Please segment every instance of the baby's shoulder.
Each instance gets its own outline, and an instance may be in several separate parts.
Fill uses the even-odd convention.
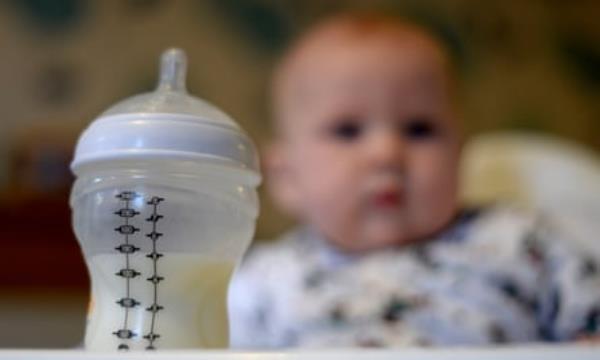
[[[478,244],[493,244],[497,243],[506,246],[513,246],[528,241],[537,236],[545,236],[545,234],[551,226],[551,223],[545,218],[543,214],[517,206],[504,204],[496,204],[469,211],[475,214],[469,216],[470,219],[464,227],[463,236],[467,243]],[[460,228],[460,224],[456,227]]]
[[[541,261],[544,257],[547,261],[551,258],[575,259],[582,256],[585,251],[572,241],[572,234],[549,214],[512,205],[497,204],[480,210],[465,227],[460,241],[456,241],[458,251],[464,252],[486,261],[507,260],[515,261],[519,259],[536,262]],[[452,244],[445,245],[443,241],[440,246],[444,249],[453,248]]]
[[[265,264],[265,266],[284,266],[288,264],[294,263],[302,249],[301,244],[299,244],[297,231],[293,230],[276,239],[264,241],[260,241],[251,247],[245,256],[243,263],[243,266],[248,267],[255,267],[260,265],[258,264]]]
[[[503,233],[510,231],[516,234],[529,231],[538,227],[543,218],[541,213],[528,209],[514,205],[499,203],[478,208],[471,211],[476,213],[475,221],[473,221],[474,231],[484,231],[488,232],[491,229],[498,230]]]
[[[430,243],[428,247],[431,253],[441,261],[452,263],[458,262],[475,266],[494,267],[501,269],[507,266],[516,267],[520,263],[530,260],[528,256],[541,250],[542,244],[550,240],[546,222],[541,214],[514,206],[501,204],[495,204],[477,209],[465,211],[459,216],[454,224],[436,241]]]
[[[300,234],[296,231],[292,231],[273,241],[267,242],[261,242],[253,246],[248,252],[244,258],[241,265],[236,274],[236,278],[241,281],[255,283],[259,283],[263,286],[269,286],[269,284],[277,284],[279,287],[282,284],[293,282],[295,278],[299,278],[307,261],[311,258],[309,251],[299,240]]]

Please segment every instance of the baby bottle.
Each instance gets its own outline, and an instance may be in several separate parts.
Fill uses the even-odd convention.
[[[85,337],[85,348],[91,350],[138,350],[227,347],[228,343],[228,327],[226,301],[228,284],[233,270],[251,241],[258,212],[257,186],[260,182],[256,150],[250,139],[230,117],[212,105],[188,94],[185,87],[186,59],[182,50],[171,49],[162,54],[159,85],[155,91],[132,97],[118,103],[99,116],[80,136],[71,167],[76,177],[70,198],[74,230],[80,243],[91,278],[91,298]]]

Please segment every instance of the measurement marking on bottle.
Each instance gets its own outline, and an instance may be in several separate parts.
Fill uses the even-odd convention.
[[[118,304],[125,308],[132,308],[138,305],[140,305],[140,302],[132,298],[126,297],[127,298],[122,298],[117,301]]]
[[[113,230],[124,236],[124,242],[114,249],[125,256],[125,267],[119,270],[115,275],[124,278],[126,291],[124,297],[115,302],[124,309],[124,316],[122,328],[112,332],[116,337],[123,341],[126,341],[138,335],[128,328],[129,310],[134,307],[140,305],[140,302],[130,296],[130,280],[140,275],[141,273],[130,267],[130,255],[141,249],[129,243],[129,237],[141,229],[130,224],[128,221],[140,213],[130,207],[130,202],[141,195],[131,191],[124,191],[115,196],[123,202],[124,207],[113,213],[123,219],[124,223]],[[125,343],[120,343],[117,350],[129,350],[129,345]]]
[[[142,273],[136,271],[132,269],[121,269],[120,271],[115,274],[118,276],[120,276],[126,278],[134,278]]]
[[[158,206],[165,199],[154,196],[147,203],[148,205],[152,205],[152,214],[145,220],[152,223],[152,231],[146,235],[152,242],[152,252],[146,255],[146,257],[152,260],[153,270],[152,276],[146,279],[153,284],[153,304],[145,309],[151,313],[151,322],[149,332],[143,337],[148,340],[147,350],[155,350],[156,348],[154,342],[161,336],[155,332],[156,318],[158,312],[165,308],[158,303],[158,286],[160,282],[164,280],[164,277],[158,275],[158,261],[163,255],[157,251],[157,242],[164,234],[157,232],[157,222],[164,217],[158,213]]]
[[[124,235],[131,235],[140,230],[140,229],[133,226],[132,225],[124,224],[114,229],[118,232]],[[127,222],[128,220],[128,218],[124,218],[126,219]]]
[[[124,254],[131,254],[141,249],[138,247],[136,247],[130,244],[122,244],[117,247],[115,247],[115,249]]]

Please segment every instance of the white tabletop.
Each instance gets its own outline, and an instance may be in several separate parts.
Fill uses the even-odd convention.
[[[198,351],[170,351],[156,352],[104,353],[87,352],[75,350],[0,350],[0,360],[64,360],[82,359],[97,360],[113,360],[120,359],[139,360],[143,359],[222,360],[313,360],[332,359],[355,360],[390,360],[394,359],[411,360],[545,360],[555,359],[560,360],[600,360],[600,345],[554,345],[530,346],[486,348],[405,349],[399,350],[369,350],[357,349],[309,351],[271,352]]]

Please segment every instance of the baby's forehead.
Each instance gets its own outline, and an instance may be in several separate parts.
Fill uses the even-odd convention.
[[[408,23],[393,22],[389,20],[355,19],[342,17],[317,26],[300,39],[287,53],[277,70],[276,77],[282,79],[289,78],[299,71],[309,69],[316,71],[322,70],[322,63],[342,54],[346,59],[350,57],[362,56],[366,53],[384,50],[395,53],[395,57],[384,59],[389,62],[399,62],[407,57],[420,58],[425,61],[443,66],[447,59],[441,45],[423,29]]]
[[[344,19],[330,21],[317,27],[305,35],[288,51],[275,72],[273,87],[275,100],[282,95],[288,95],[290,88],[296,86],[311,77],[320,78],[323,73],[329,71],[331,67],[343,66],[359,57],[381,56],[376,65],[401,65],[417,67],[427,67],[436,72],[445,73],[448,61],[440,44],[423,30],[415,26],[401,23],[377,22],[365,23]]]

